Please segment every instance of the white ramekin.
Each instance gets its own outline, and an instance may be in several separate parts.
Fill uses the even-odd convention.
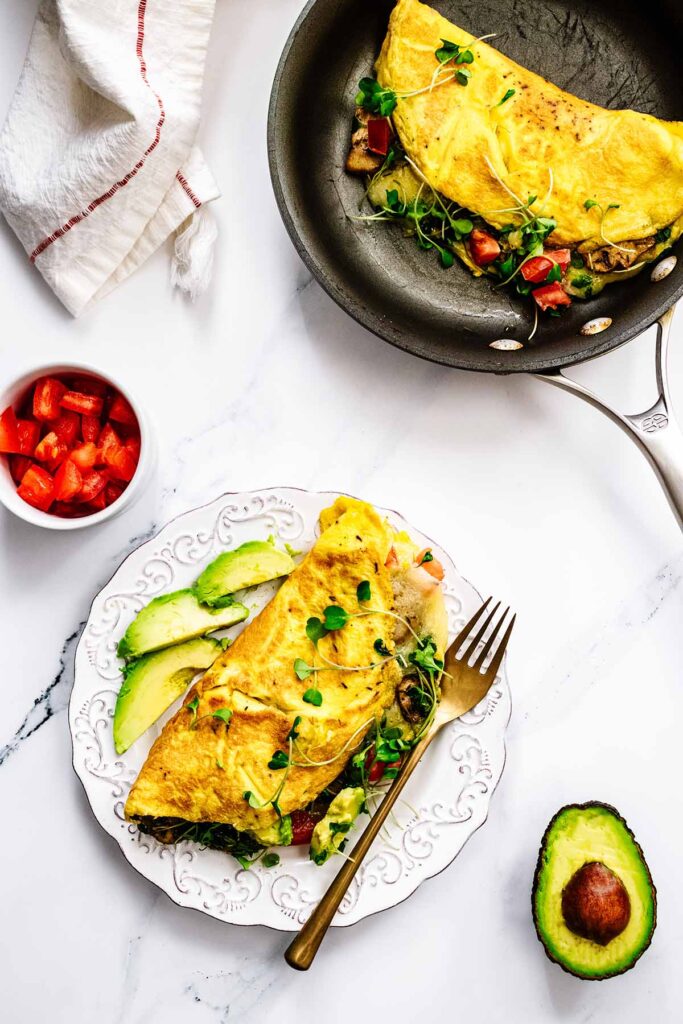
[[[147,416],[133,394],[112,375],[85,363],[61,363],[35,367],[27,372],[0,393],[0,413],[9,406],[16,407],[33,383],[42,377],[69,374],[95,377],[112,386],[129,402],[137,417],[140,430],[141,445],[139,462],[135,474],[118,500],[102,510],[80,518],[68,519],[36,509],[24,501],[17,492],[17,486],[11,476],[7,457],[0,455],[0,502],[13,514],[28,523],[48,529],[62,531],[78,530],[104,522],[118,515],[133,504],[140,496],[151,476],[156,457],[156,448]]]

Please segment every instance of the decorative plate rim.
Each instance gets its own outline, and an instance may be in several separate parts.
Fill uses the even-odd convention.
[[[78,693],[78,675],[79,657],[85,657],[84,640],[92,619],[95,605],[125,567],[143,549],[155,544],[167,530],[187,517],[219,505],[223,500],[246,501],[270,495],[300,494],[308,498],[333,500],[340,496],[355,497],[347,492],[332,490],[317,490],[287,485],[236,491],[227,491],[198,506],[182,511],[164,522],[155,533],[132,548],[93,597],[74,653],[74,677],[68,708],[69,728],[72,746],[72,767],[83,788],[91,811],[100,828],[116,843],[122,856],[136,872],[163,892],[177,906],[203,913],[220,921],[245,927],[267,927],[275,931],[290,932],[298,930],[304,921],[284,915],[277,923],[265,920],[245,920],[213,912],[206,905],[202,906],[176,884],[175,889],[153,877],[133,856],[138,847],[128,847],[101,817],[87,782],[92,778],[84,764],[77,764],[76,732],[77,700],[82,700]],[[501,753],[496,773],[491,775],[481,820],[473,824],[463,841],[444,864],[427,873],[407,892],[373,909],[367,908],[358,916],[346,917],[338,914],[332,923],[332,927],[349,927],[367,918],[399,905],[409,898],[423,882],[440,874],[451,866],[465,844],[488,820],[490,802],[500,782],[507,758],[505,738],[512,711],[506,656],[501,666],[499,678],[502,692],[501,705],[507,707],[507,712],[499,724]],[[481,594],[459,571],[451,556],[435,541],[412,525],[399,511],[376,505],[377,510],[395,517],[445,554],[457,579],[481,600]],[[178,850],[177,846],[163,849]]]

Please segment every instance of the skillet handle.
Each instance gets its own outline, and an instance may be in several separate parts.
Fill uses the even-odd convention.
[[[683,530],[683,436],[673,414],[667,375],[667,359],[671,328],[676,307],[672,307],[659,318],[656,352],[656,368],[659,397],[651,408],[639,414],[629,415],[623,414],[609,405],[588,389],[567,377],[559,370],[546,373],[539,373],[535,376],[579,397],[601,411],[630,436],[647,458],[661,483],[679,525]]]

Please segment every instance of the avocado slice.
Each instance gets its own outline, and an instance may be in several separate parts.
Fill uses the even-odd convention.
[[[274,547],[272,543],[260,541],[250,541],[217,557],[200,575],[194,587],[198,600],[203,604],[215,607],[221,607],[227,596],[239,590],[278,578],[290,574],[294,567],[294,562],[289,554]]]
[[[265,846],[286,846],[291,845],[293,837],[292,823],[290,815],[286,815],[272,824],[255,829],[249,830],[249,835],[253,837],[258,842]]]
[[[113,730],[115,749],[118,754],[124,753],[160,716],[185,690],[197,672],[209,668],[223,649],[219,641],[209,638],[198,638],[160,651],[147,654],[125,666],[123,670],[124,680],[117,699],[114,716]]]
[[[578,978],[600,980],[620,974],[633,967],[650,943],[656,923],[656,890],[642,851],[626,822],[612,806],[598,802],[562,807],[548,825],[542,841],[532,889],[532,911],[537,934],[549,958]]]
[[[247,618],[249,611],[244,605],[234,602],[225,607],[215,609],[202,606],[192,589],[184,589],[154,598],[141,610],[125,632],[118,645],[117,651],[119,656],[128,659],[137,657],[233,625]]]
[[[341,790],[330,803],[326,815],[316,825],[313,831],[310,848],[310,857],[316,864],[321,865],[331,856],[340,850],[355,820],[365,804],[365,793],[362,787],[350,787]]]

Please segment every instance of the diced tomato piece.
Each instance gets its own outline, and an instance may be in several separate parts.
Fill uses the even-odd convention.
[[[139,437],[132,437],[124,442],[124,446],[133,456],[137,462],[139,459],[141,447],[141,442]]]
[[[47,377],[39,380],[35,386],[33,398],[33,414],[36,419],[43,421],[55,420],[61,413],[60,402],[67,390],[65,385],[60,381],[54,378]]]
[[[499,257],[501,248],[497,240],[490,234],[483,230],[474,228],[469,236],[469,247],[472,258],[478,266],[486,266]]]
[[[401,762],[400,758],[393,762],[389,763],[375,760],[375,748],[374,745],[369,748],[365,761],[365,767],[368,783],[372,785],[376,784],[381,781],[387,769],[396,769],[400,766]]]
[[[538,256],[531,259],[522,266],[520,272],[523,278],[527,281],[533,283],[541,283],[547,279],[548,275],[553,268],[554,264],[553,260],[545,256]]]
[[[62,408],[86,415],[100,416],[103,409],[103,399],[97,396],[85,394],[81,392],[73,391],[67,391],[60,400],[60,404]]]
[[[17,485],[21,483],[23,477],[27,471],[33,464],[32,460],[28,456],[22,455],[12,455],[9,460],[9,466],[11,475],[14,481]]]
[[[69,501],[79,494],[83,480],[81,472],[78,468],[71,460],[67,458],[57,472],[54,481],[54,497],[56,501],[63,502]]]
[[[17,430],[19,442],[19,452],[23,455],[32,456],[38,443],[40,436],[40,424],[34,420],[25,419],[27,420],[17,420]]]
[[[53,500],[54,486],[52,477],[42,467],[31,465],[22,479],[17,492],[26,502],[34,507],[43,511],[48,511]]]
[[[50,461],[55,460],[66,454],[67,450],[67,446],[60,440],[54,431],[50,431],[45,436],[38,444],[35,449],[35,458],[41,461]]]
[[[137,418],[132,408],[126,399],[121,395],[116,393],[109,410],[109,418],[114,421],[132,426],[137,425]]]
[[[559,306],[567,306],[571,305],[571,299],[559,282],[554,282],[533,290],[532,294],[534,298],[541,310],[555,309]]]
[[[291,812],[292,834],[292,845],[301,845],[310,843],[315,826],[320,818],[320,816],[315,816],[309,812],[304,810],[295,810]]]
[[[367,123],[368,135],[368,140],[367,149],[382,156],[386,156],[388,152],[390,144],[392,132],[388,118],[370,118]]]
[[[131,480],[137,468],[137,460],[133,454],[124,446],[120,446],[117,450],[110,450],[105,458],[105,462],[114,478],[128,482]]]
[[[76,376],[70,379],[69,390],[81,393],[87,395],[96,396],[104,399],[108,389],[106,382],[98,378],[81,376]]]
[[[52,423],[52,429],[59,439],[67,446],[71,446],[77,437],[80,425],[80,418],[75,412],[65,411]]]
[[[81,472],[85,472],[93,468],[97,464],[99,452],[97,447],[93,442],[89,442],[75,448],[70,452],[69,457]]]
[[[18,423],[13,409],[9,406],[0,416],[0,452],[9,453],[20,453],[20,441],[18,431]]]
[[[125,491],[127,484],[117,481],[112,481],[106,485],[104,492],[105,500],[107,506],[113,504],[121,495]]]
[[[50,513],[63,518],[81,518],[91,514],[91,507],[71,502],[56,502],[51,506]]]
[[[560,268],[563,274],[565,273],[571,262],[571,251],[566,248],[564,249],[551,249],[545,250],[544,255],[553,260]]]
[[[433,557],[431,548],[425,548],[416,556],[416,564],[422,567],[425,571],[438,580],[443,580],[445,575],[442,563]]]
[[[399,561],[394,547],[392,546],[389,551],[388,555],[385,562],[385,566],[388,568],[394,568],[399,565]]]
[[[90,501],[87,504],[88,509],[94,512],[100,511],[107,507],[106,495],[105,494],[105,489],[103,489]]]
[[[92,470],[83,477],[82,487],[78,496],[79,502],[92,502],[103,490],[107,483],[109,478],[107,473],[103,471]]]
[[[121,441],[117,433],[108,421],[101,431],[98,443],[101,460],[105,463],[112,454],[121,448]]]
[[[81,421],[81,432],[84,442],[92,442],[97,444],[101,429],[101,423],[98,417],[87,415],[83,415]]]

